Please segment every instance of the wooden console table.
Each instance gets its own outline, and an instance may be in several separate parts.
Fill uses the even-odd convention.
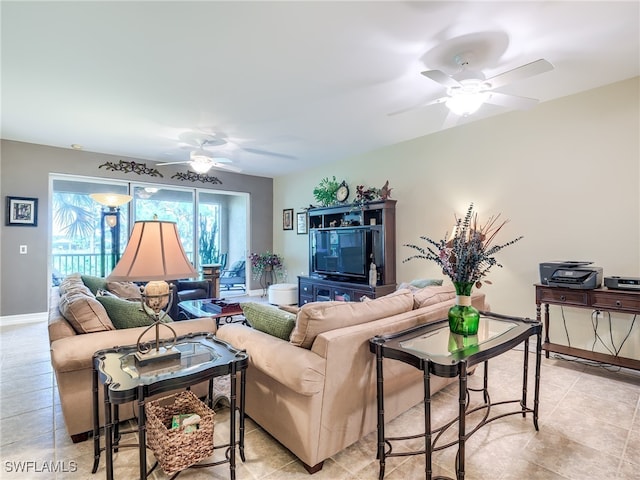
[[[603,288],[588,290],[573,289],[536,284],[536,320],[541,321],[541,305],[545,304],[544,315],[544,340],[543,347],[546,357],[549,358],[549,352],[553,352],[572,356],[631,369],[640,370],[640,360],[623,357],[552,343],[549,338],[549,323],[550,319],[549,308],[550,304],[570,307],[621,313],[640,314],[640,291],[615,290]]]

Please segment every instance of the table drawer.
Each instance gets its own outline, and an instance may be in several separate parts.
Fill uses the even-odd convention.
[[[640,313],[640,295],[630,295],[622,298],[621,294],[609,292],[593,292],[593,301],[592,306],[595,308],[604,310],[621,311],[636,313]]]
[[[315,301],[314,300],[312,295],[299,295],[299,306],[301,306],[308,303]]]
[[[550,288],[548,289],[538,289],[538,299],[540,303],[559,304],[561,305],[588,306],[588,292],[579,290],[568,290],[564,289],[560,290],[554,290]]]
[[[299,288],[300,294],[301,296],[306,295],[312,295],[313,288],[313,284],[308,282],[299,281]]]

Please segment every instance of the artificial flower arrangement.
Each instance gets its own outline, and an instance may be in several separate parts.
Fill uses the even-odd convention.
[[[283,259],[280,255],[268,251],[260,254],[254,253],[250,253],[250,258],[253,276],[254,280],[259,280],[265,271],[272,270],[277,275],[281,275],[284,268]]]
[[[366,187],[363,185],[357,185],[356,190],[356,195],[353,203],[354,207],[360,207],[369,202],[380,200],[386,200],[391,198],[391,192],[392,188],[389,187],[389,182],[388,179],[381,188],[371,187]]]
[[[487,275],[492,266],[502,267],[493,256],[502,249],[519,241],[522,236],[516,238],[506,243],[493,245],[496,235],[509,220],[499,222],[499,215],[491,216],[484,225],[478,222],[477,213],[473,213],[473,202],[462,220],[457,217],[452,238],[435,241],[425,236],[419,237],[431,245],[425,248],[411,244],[404,245],[420,252],[406,259],[405,262],[414,258],[423,259],[435,262],[442,267],[443,273],[452,280],[457,294],[456,303],[448,312],[449,326],[452,333],[467,336],[473,336],[478,332],[480,314],[471,304],[471,291],[473,286],[480,288],[482,284],[481,279]]]
[[[433,261],[442,267],[443,273],[449,277],[454,283],[470,283],[478,288],[482,285],[481,279],[486,276],[492,266],[503,267],[497,261],[494,255],[504,248],[515,243],[524,237],[521,236],[503,244],[492,245],[496,235],[509,220],[499,221],[500,214],[491,217],[483,224],[479,224],[477,213],[473,212],[473,203],[471,203],[463,220],[457,217],[452,238],[435,241],[425,236],[419,237],[431,245],[424,248],[411,244],[404,245],[420,252],[406,259],[405,262],[415,258]],[[491,284],[490,280],[485,282]]]

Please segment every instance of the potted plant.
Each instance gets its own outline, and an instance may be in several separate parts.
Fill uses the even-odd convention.
[[[265,272],[269,272],[272,271],[276,277],[281,276],[284,270],[283,259],[280,255],[268,251],[261,253],[251,253],[250,256],[253,278],[256,280],[260,280]]]
[[[443,273],[451,279],[456,290],[457,298],[456,305],[450,309],[448,314],[450,329],[453,333],[464,335],[475,335],[478,329],[479,319],[479,312],[471,304],[470,296],[473,286],[480,288],[482,284],[481,279],[486,276],[492,266],[502,267],[493,256],[502,249],[519,241],[522,236],[516,238],[504,244],[491,245],[497,234],[509,220],[499,222],[499,215],[490,217],[484,225],[478,222],[477,213],[473,212],[473,202],[462,220],[457,217],[453,233],[447,240],[448,234],[443,240],[435,241],[425,236],[419,237],[431,245],[425,248],[411,244],[404,245],[419,252],[403,261],[405,262],[415,258],[433,261],[442,267]]]
[[[336,192],[340,188],[340,184],[334,175],[330,180],[327,176],[321,180],[318,186],[315,187],[313,191],[314,198],[323,206],[330,206],[337,202],[336,197]]]

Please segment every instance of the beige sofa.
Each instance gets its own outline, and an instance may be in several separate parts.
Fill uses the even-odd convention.
[[[450,287],[428,287],[417,292],[401,290],[389,296],[363,303],[323,302],[305,304],[297,314],[295,327],[288,341],[240,324],[223,325],[218,329],[217,336],[249,354],[246,389],[246,413],[299,458],[310,474],[320,470],[325,460],[376,429],[377,417],[376,394],[376,372],[374,356],[369,349],[369,340],[376,335],[387,334],[446,317],[448,309],[455,303],[455,290]],[[421,371],[397,361],[385,359],[385,420],[391,420],[423,400],[423,387]],[[474,292],[471,303],[480,310],[488,310],[483,293]],[[434,393],[452,380],[435,377],[431,383]],[[301,327],[301,316],[305,318],[306,325]]]
[[[73,322],[68,321],[62,314],[60,308],[61,295],[58,286],[51,289],[50,298],[48,328],[52,364],[56,377],[62,411],[67,431],[74,443],[86,440],[93,427],[92,392],[92,359],[94,352],[106,348],[135,344],[144,327],[129,328],[117,330],[109,325],[109,319],[102,317],[89,322],[85,328],[93,331],[80,334],[76,331],[78,316],[73,316]],[[215,332],[216,327],[214,319],[206,318],[171,323],[178,335],[200,332]],[[133,417],[134,408],[132,404],[126,404],[120,407],[120,419],[125,420]],[[102,413],[102,389],[99,388],[100,424],[103,425]],[[206,391],[203,384],[193,389],[199,394],[204,395]],[[82,302],[85,308],[90,304],[97,310],[95,299]],[[68,307],[67,296],[69,292],[65,291],[63,311]],[[72,296],[78,295],[77,290]]]

